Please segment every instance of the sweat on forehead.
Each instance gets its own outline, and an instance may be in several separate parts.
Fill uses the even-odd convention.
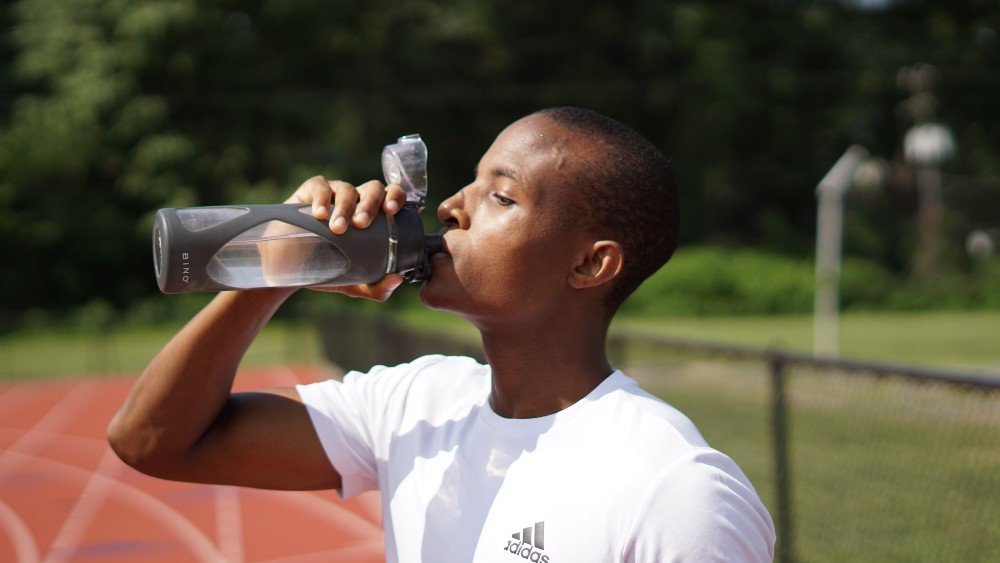
[[[545,181],[557,180],[549,175],[573,174],[588,160],[598,156],[592,143],[578,132],[566,128],[542,115],[530,115],[509,125],[499,136],[491,149],[499,159],[506,160],[508,164],[522,169],[526,176],[545,175]]]
[[[497,139],[510,148],[535,152],[567,146],[575,135],[575,133],[542,116],[536,115],[530,115],[514,122],[501,132]]]

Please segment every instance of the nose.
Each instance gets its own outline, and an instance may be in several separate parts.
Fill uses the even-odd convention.
[[[464,208],[465,200],[463,191],[459,191],[441,203],[438,208],[437,212],[439,220],[445,225],[450,228],[457,228],[467,230],[470,225],[470,219],[469,215]]]

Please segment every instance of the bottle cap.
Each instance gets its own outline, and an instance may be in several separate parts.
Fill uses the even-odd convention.
[[[396,183],[402,186],[406,195],[407,203],[422,209],[426,202],[427,186],[427,163],[428,151],[419,134],[413,134],[400,137],[396,143],[388,145],[384,148],[382,155],[382,164],[384,176],[387,183]]]

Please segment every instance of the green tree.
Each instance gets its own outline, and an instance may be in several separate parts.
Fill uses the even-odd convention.
[[[322,173],[358,182],[378,176],[380,147],[401,134],[420,131],[430,141],[432,197],[441,198],[468,182],[471,168],[499,129],[515,117],[549,105],[582,105],[613,116],[639,129],[672,159],[683,195],[683,241],[757,245],[801,258],[811,254],[815,212],[814,185],[849,144],[861,141],[877,154],[894,157],[906,126],[896,108],[905,95],[894,83],[899,67],[923,60],[942,69],[940,117],[956,131],[960,156],[951,169],[962,177],[946,195],[956,212],[952,234],[994,221],[1000,171],[1000,77],[1000,25],[994,3],[983,0],[889,2],[868,10],[853,2],[661,2],[656,0],[512,3],[495,0],[374,0],[364,3],[341,0],[22,0],[0,11],[0,256],[6,265],[0,272],[0,311],[20,312],[33,306],[61,310],[99,298],[120,307],[155,291],[149,249],[150,218],[157,207],[276,201],[312,174]],[[846,248],[902,272],[908,267],[915,193],[902,173],[880,197],[850,202]]]

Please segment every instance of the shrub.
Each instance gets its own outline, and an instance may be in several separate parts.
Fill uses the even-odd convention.
[[[802,314],[811,312],[813,307],[815,276],[812,259],[798,259],[756,250],[713,247],[692,247],[680,250],[670,263],[645,282],[623,306],[622,313],[637,315],[702,315],[707,314],[730,315]],[[899,284],[892,274],[872,261],[854,258],[843,261],[841,281],[841,303],[844,308],[877,308],[883,306]]]
[[[640,315],[751,314],[798,313],[811,309],[813,279],[812,268],[805,262],[753,250],[735,250],[711,247],[694,247],[680,250],[668,265],[648,279],[623,306],[623,313]]]

